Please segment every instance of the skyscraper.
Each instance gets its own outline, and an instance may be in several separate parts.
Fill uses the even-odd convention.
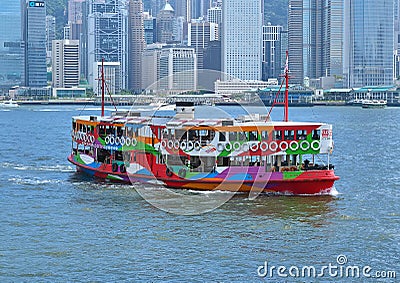
[[[2,2],[2,6],[0,10],[0,17],[2,20],[0,27],[0,88],[4,88],[6,90],[12,86],[24,84],[24,46],[22,39],[21,2],[13,0],[7,0]]]
[[[51,56],[52,46],[52,41],[56,39],[55,35],[56,33],[56,21],[54,16],[48,15],[46,17],[46,50],[50,55],[47,56]]]
[[[239,79],[246,80],[257,80],[261,79],[261,29],[262,23],[261,0],[224,0],[222,7],[222,71],[229,76],[233,76]]]
[[[127,62],[128,53],[127,27],[127,13],[126,8],[120,0],[94,0],[90,4],[89,8],[88,27],[88,74],[89,84],[95,87],[97,77],[95,76],[97,65],[104,58],[104,62],[119,62],[118,68],[113,69],[119,72],[116,76],[118,79],[113,87],[117,93],[128,87],[127,82],[128,73]]]
[[[157,15],[157,41],[161,43],[165,43],[172,42],[174,38],[174,30],[175,20],[174,13],[175,13],[173,8],[168,1],[167,1],[163,8]]]
[[[346,0],[345,3],[345,54],[344,58],[345,62],[345,77],[348,87],[376,86],[383,85],[393,85],[393,67],[394,27],[394,0],[380,0],[378,6],[376,1],[368,0]]]
[[[46,50],[46,9],[44,1],[34,1],[26,0],[23,4],[23,38],[25,45],[25,86],[30,87],[43,87],[47,86]]]
[[[85,0],[69,0],[68,3],[68,26],[69,24],[71,30],[70,33],[70,39],[75,40],[80,40],[81,35],[82,31],[83,15],[84,4]]]
[[[210,41],[214,41],[218,39],[218,25],[214,23],[202,22],[193,22],[188,24],[188,46],[194,47],[197,57],[197,65],[199,69],[203,69],[203,54],[204,50],[209,46]]]
[[[280,58],[280,38],[283,27],[281,26],[274,26],[270,24],[263,26],[263,44],[262,48],[263,52],[262,59],[263,70],[262,79],[264,80],[268,80],[268,78],[277,78],[281,74],[280,69],[281,65]]]
[[[52,83],[53,87],[60,88],[65,88],[78,87],[80,78],[79,57],[79,40],[53,40],[52,55]]]
[[[129,72],[128,85],[129,89],[136,93],[140,93],[142,90],[141,81],[142,67],[142,63],[141,63],[143,51],[145,47],[144,28],[143,9],[143,5],[142,0],[130,0],[129,5],[129,32],[128,36],[129,44],[129,61],[128,74]]]
[[[342,26],[343,20],[343,1],[339,0],[326,0],[322,1],[318,0],[289,0],[288,34],[289,48],[289,68],[292,74],[291,82],[302,84],[305,77],[314,79],[325,76],[342,76],[343,32]]]

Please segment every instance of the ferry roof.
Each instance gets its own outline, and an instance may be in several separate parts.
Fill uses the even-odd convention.
[[[163,117],[153,117],[147,116],[133,117],[111,116],[104,117],[98,116],[74,116],[73,119],[75,121],[79,120],[96,124],[102,122],[119,124],[138,125],[142,124],[165,125],[169,128],[194,127],[203,128],[212,127],[228,129],[235,126],[246,127],[288,127],[311,126],[320,126],[326,124],[319,122],[304,122],[290,121],[286,122],[282,121],[274,121],[252,120],[243,121],[233,120],[233,125],[223,125],[223,121],[226,121],[226,119],[171,119]]]

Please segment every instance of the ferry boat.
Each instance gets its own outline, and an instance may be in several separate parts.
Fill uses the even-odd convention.
[[[4,101],[0,102],[0,108],[15,108],[19,107],[19,104],[12,100],[7,100],[9,101]]]
[[[385,108],[387,105],[387,101],[383,100],[371,100],[367,99],[362,101],[362,108]]]
[[[72,151],[68,159],[80,171],[99,178],[127,182],[140,182],[161,184],[170,188],[201,190],[216,190],[240,192],[258,192],[299,195],[329,194],[334,186],[334,182],[340,178],[334,174],[334,167],[329,161],[333,150],[332,125],[323,123],[305,122],[292,122],[288,120],[287,91],[285,91],[285,121],[277,122],[270,121],[269,115],[252,114],[232,119],[195,119],[195,106],[190,103],[176,103],[176,113],[172,118],[160,117],[156,115],[147,116],[132,112],[117,112],[105,117],[103,104],[101,116],[78,116],[72,118]],[[286,85],[288,78],[288,71],[286,71]]]

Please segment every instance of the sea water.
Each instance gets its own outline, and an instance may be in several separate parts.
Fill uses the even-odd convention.
[[[66,158],[70,152],[71,117],[82,114],[97,114],[99,109],[76,106],[25,106],[7,111],[0,111],[1,146],[0,155],[0,282],[114,282],[118,281],[139,282],[376,282],[366,275],[392,277],[395,270],[397,278],[379,279],[383,282],[394,282],[400,280],[400,112],[400,108],[374,109],[363,109],[355,107],[328,107],[296,108],[290,109],[290,118],[294,120],[327,122],[333,124],[334,152],[331,160],[340,179],[335,186],[337,193],[327,196],[302,197],[261,195],[254,200],[243,194],[235,195],[226,203],[210,212],[189,216],[169,213],[154,207],[135,191],[140,185],[124,185],[100,181],[77,173]],[[220,110],[238,115],[243,110],[233,107],[224,107]],[[214,108],[198,107],[198,113],[215,114]],[[281,119],[280,108],[273,119]],[[164,190],[158,187],[146,189]],[[214,194],[204,194],[212,198]]]

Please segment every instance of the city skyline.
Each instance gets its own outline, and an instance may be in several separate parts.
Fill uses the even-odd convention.
[[[54,17],[46,13],[46,2],[22,0],[19,6],[14,1],[0,0],[4,4],[8,4],[8,10],[2,12],[14,25],[6,25],[13,33],[4,28],[0,30],[0,85],[3,89],[17,85],[29,87],[45,87],[49,84],[46,65],[56,71],[51,55],[52,40],[79,40],[79,73],[95,90],[97,82],[95,75],[98,64],[101,60],[118,63],[118,85],[114,86],[117,93],[123,90],[139,94],[143,89],[142,85],[143,63],[143,52],[149,44],[160,43],[169,45],[161,48],[182,47],[194,48],[197,68],[203,68],[203,58],[207,58],[208,64],[214,60],[221,60],[220,70],[229,76],[245,80],[259,80],[278,79],[284,65],[284,50],[289,50],[289,68],[292,74],[291,83],[319,88],[334,87],[355,87],[385,85],[394,85],[399,71],[398,40],[395,36],[399,29],[399,10],[398,0],[385,0],[377,9],[372,1],[350,0],[317,1],[313,0],[288,0],[288,11],[287,28],[270,22],[266,23],[265,0],[240,1],[236,0],[213,1],[197,0],[134,0],[128,1],[112,0],[98,1],[68,0],[68,22],[65,26],[63,38],[57,38]],[[219,48],[221,53],[215,53]]]

